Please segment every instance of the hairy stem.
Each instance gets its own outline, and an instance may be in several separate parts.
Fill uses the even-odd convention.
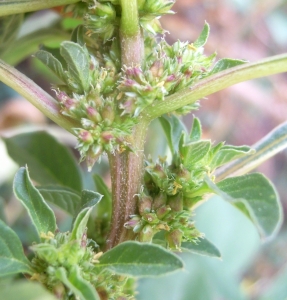
[[[124,228],[124,223],[128,220],[130,215],[135,214],[137,201],[135,195],[139,193],[141,185],[143,172],[143,160],[144,156],[143,151],[144,144],[148,123],[145,119],[141,119],[133,131],[130,143],[135,152],[125,151],[121,153],[119,151],[109,155],[109,160],[111,173],[113,202],[113,206],[111,230],[107,242],[107,248],[111,248],[115,246],[119,243],[133,238],[133,232]],[[122,66],[130,66],[141,65],[143,57],[143,40],[140,29],[138,15],[137,0],[121,0],[122,12],[122,16],[120,30],[120,35],[122,59]]]
[[[0,60],[0,80],[4,83],[12,88],[29,101],[45,115],[52,120],[57,124],[70,132],[74,134],[71,128],[79,127],[78,123],[70,119],[65,117],[60,113],[60,109],[59,105],[56,100],[43,90],[38,85],[23,74],[14,68],[8,65],[4,62]]]
[[[143,150],[147,128],[149,123],[145,120],[141,120],[134,130],[131,142],[131,147],[135,149],[135,153],[128,151],[124,151],[123,153],[117,152],[113,154],[109,154],[109,158],[111,174],[112,185],[113,208],[111,229],[109,237],[107,241],[107,247],[111,248],[119,243],[133,238],[133,234],[131,230],[127,230],[124,226],[124,222],[128,221],[130,215],[135,214],[136,210],[136,199],[135,195],[139,193],[142,181],[143,169],[143,161],[144,155]]]
[[[3,16],[15,14],[41,10],[57,6],[65,5],[75,3],[81,1],[79,0],[48,0],[42,1],[44,0],[32,0],[28,1],[18,0],[13,1],[5,0],[4,1],[0,1],[0,16]]]
[[[185,105],[194,103],[199,99],[238,83],[252,79],[271,75],[287,71],[287,54],[282,54],[264,59],[260,61],[252,63],[248,63],[222,71],[204,79],[199,81],[190,88],[184,89],[168,97],[163,101],[155,103],[144,112],[145,116],[151,119],[154,119],[164,114],[169,113]]]

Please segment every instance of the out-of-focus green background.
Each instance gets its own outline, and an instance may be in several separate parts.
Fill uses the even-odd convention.
[[[195,255],[181,254],[186,266],[185,270],[165,277],[139,280],[137,299],[142,300],[230,300],[245,299],[268,300],[287,300],[287,231],[285,222],[278,236],[268,241],[261,241],[255,228],[238,210],[218,198],[214,197],[197,209],[195,218],[197,227],[218,247],[222,254],[222,260]],[[192,41],[196,39],[206,21],[210,24],[211,30],[209,39],[205,47],[207,54],[217,52],[218,58],[229,57],[254,61],[287,51],[287,1],[279,0],[199,0],[178,0],[173,9],[177,14],[162,18],[162,26],[170,32],[166,39],[172,43],[178,39]],[[204,137],[216,142],[223,140],[232,145],[253,144],[286,119],[287,113],[287,73],[266,78],[255,80],[239,84],[210,96],[201,101],[201,108],[193,114],[200,118],[203,125]],[[17,132],[46,128],[60,140],[73,148],[75,144],[75,138],[51,124],[25,100],[1,86],[0,119],[0,136],[10,136]],[[23,210],[16,202],[12,194],[11,182],[18,167],[7,156],[4,144],[0,141],[0,202],[7,221],[17,232],[25,243],[32,240],[29,222],[24,216]],[[271,179],[278,190],[285,212],[287,208],[287,152],[283,151],[257,169]],[[34,58],[27,58],[16,67],[49,91],[50,87],[49,81],[57,82]],[[148,138],[146,153],[164,154],[164,136],[158,124],[154,122]],[[35,29],[35,24],[45,24],[44,20],[57,23],[57,13],[41,12],[27,17],[24,29],[19,32],[20,36]],[[95,168],[109,181],[106,175],[107,164],[105,160]],[[192,122],[192,114],[184,117],[185,124],[189,128]],[[65,229],[66,218],[58,211],[58,218]]]

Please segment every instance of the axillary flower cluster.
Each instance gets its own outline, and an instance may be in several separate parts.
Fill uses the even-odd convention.
[[[145,45],[145,57],[141,66],[137,65],[129,67],[121,65],[121,56],[119,32],[119,21],[121,14],[120,1],[88,1],[68,7],[75,15],[84,14],[84,24],[78,27],[73,31],[71,41],[62,43],[57,54],[42,50],[36,52],[36,57],[48,66],[60,79],[63,83],[54,87],[61,109],[61,113],[79,122],[79,126],[74,131],[78,139],[77,147],[81,155],[81,160],[87,159],[89,171],[104,152],[111,153],[115,151],[135,151],[128,141],[134,126],[146,109],[156,101],[164,101],[165,97],[174,93],[183,88],[208,75],[214,56],[206,57],[203,53],[203,47],[206,41],[209,28],[206,24],[200,37],[193,44],[178,42],[172,45],[168,45],[163,38],[156,37],[156,33],[164,33],[158,20],[161,15],[173,12],[169,11],[174,1],[167,2],[163,0],[153,1],[139,1],[139,14]],[[175,113],[187,113],[197,105],[191,105],[180,109]]]

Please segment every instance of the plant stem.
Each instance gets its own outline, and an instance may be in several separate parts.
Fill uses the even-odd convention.
[[[75,3],[81,1],[79,0],[44,0],[46,1],[40,0],[36,0],[24,1],[19,0],[13,1],[5,0],[0,2],[0,16],[3,16],[15,14],[41,10],[57,6],[65,5]]]
[[[222,71],[204,79],[199,81],[190,88],[184,89],[168,97],[163,101],[154,104],[146,110],[143,114],[152,120],[164,114],[172,112],[185,105],[194,103],[199,99],[221,90],[225,88],[244,81],[287,71],[287,54],[282,54],[264,59],[260,61],[252,63],[248,63]]]
[[[135,127],[131,138],[130,145],[136,152],[125,151],[121,153],[117,151],[113,154],[109,154],[109,158],[112,186],[113,208],[111,230],[107,242],[107,248],[109,249],[126,240],[132,239],[134,235],[132,231],[125,228],[124,223],[128,220],[130,215],[135,214],[137,201],[135,195],[139,193],[142,181],[143,169],[143,159],[144,157],[143,150],[147,128],[149,123],[146,119],[142,118]],[[137,2],[136,0],[121,0],[122,12],[120,31],[120,37],[122,58],[121,65],[130,67],[138,65],[140,66],[143,59],[143,40],[139,24]]]
[[[42,89],[34,82],[17,70],[4,62],[0,59],[0,80],[4,83],[12,88],[34,105],[37,108],[46,116],[52,120],[61,127],[65,128],[65,129],[74,134],[72,128],[79,127],[79,123],[75,121],[63,116],[60,112],[60,107],[56,100]]]
[[[135,0],[121,0],[122,9],[122,13],[120,30],[121,48],[121,52],[122,66],[128,66],[128,67],[137,65],[141,65],[143,59],[144,53],[144,47],[143,40],[139,24],[138,14],[137,1]]]
[[[113,154],[109,154],[110,169],[111,173],[113,206],[111,230],[107,242],[107,248],[110,249],[119,243],[133,238],[134,235],[132,231],[125,228],[124,223],[128,220],[130,215],[135,214],[136,210],[136,204],[137,198],[134,196],[139,193],[142,182],[143,168],[143,162],[144,154],[143,150],[147,129],[149,122],[146,120],[141,120],[137,126],[134,129],[131,142],[131,147],[135,149],[135,153],[128,151],[124,151],[123,153],[117,152]]]

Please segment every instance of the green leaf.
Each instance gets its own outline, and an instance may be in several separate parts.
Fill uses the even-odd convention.
[[[174,154],[178,149],[177,149],[182,133],[182,132],[186,132],[185,126],[184,125],[180,120],[179,118],[173,115],[169,116],[165,115],[161,117],[160,116],[159,120],[165,133],[169,147],[172,153]]]
[[[204,28],[203,29],[199,37],[198,38],[193,44],[195,47],[199,48],[203,46],[204,46],[207,41],[209,34],[210,28],[208,24],[208,23],[205,22]]]
[[[200,139],[202,134],[202,130],[200,120],[198,118],[194,117],[193,119],[193,123],[191,131],[189,137],[189,142],[193,142],[201,140]]]
[[[100,300],[100,298],[96,291],[96,289],[87,281],[81,276],[80,270],[78,266],[75,266],[70,270],[69,275],[66,269],[62,267],[58,268],[55,273],[55,277],[59,279],[63,284],[67,286],[68,289],[72,291],[72,293],[78,298],[76,299],[85,300]]]
[[[73,216],[76,216],[77,211],[78,212],[81,205],[81,199],[80,195],[73,190],[69,188],[57,185],[52,185],[47,186],[41,186],[37,187],[42,196],[45,200],[46,201],[51,203],[57,206]]]
[[[226,58],[224,58],[222,59],[217,61],[213,68],[209,74],[210,75],[214,74],[227,69],[240,65],[246,63],[246,61],[242,60]]]
[[[282,209],[280,201],[275,188],[269,180],[261,174],[255,173],[237,177],[228,178],[220,182],[216,185],[211,182],[207,177],[206,182],[212,190],[224,199],[233,204],[249,217],[257,227],[259,232],[262,237],[268,237],[276,233],[280,228],[282,221]]]
[[[97,215],[102,217],[105,216],[105,218],[110,219],[111,215],[112,207],[112,196],[111,192],[103,180],[99,175],[95,174],[93,177],[96,187],[96,189],[103,197],[99,204],[97,206]]]
[[[172,272],[177,270],[183,268],[183,264],[180,258],[164,248],[154,244],[151,244],[128,241],[120,244],[103,254],[99,259],[100,263],[96,266],[102,269],[106,268],[116,273],[135,277],[150,276],[157,276]]]
[[[83,93],[84,92],[89,90],[90,86],[90,80],[89,71],[90,67],[89,60],[89,56],[88,52],[85,47],[83,47],[78,44],[66,41],[61,44],[60,51],[61,54],[65,60],[68,66],[68,73],[72,82],[76,83],[80,88],[79,92]]]
[[[56,184],[65,186],[77,191],[82,191],[82,181],[80,169],[75,160],[75,159],[67,147],[61,144],[53,137],[44,131],[39,131],[37,132],[25,133],[13,136],[13,137],[3,139],[6,145],[10,157],[16,161],[20,165],[28,165],[29,167],[31,178],[39,183],[44,185],[51,184]]]
[[[56,228],[56,221],[54,213],[51,209],[46,203],[40,193],[33,185],[31,181],[29,176],[28,169],[23,167],[18,170],[15,176],[13,186],[14,192],[17,198],[19,199],[26,209],[35,227],[39,237],[40,237],[41,233],[47,233],[48,231],[55,232]]]
[[[181,244],[181,248],[183,252],[189,252],[212,257],[221,258],[221,254],[220,252],[215,245],[213,245],[210,241],[205,238],[199,238],[197,243],[189,242],[184,242]]]
[[[39,51],[35,53],[35,57],[36,57],[44,64],[60,79],[64,82],[65,82],[66,77],[61,63],[59,60],[50,53],[46,51],[42,50],[39,50]]]
[[[184,160],[183,162],[184,166],[188,169],[192,169],[192,168],[194,164],[198,164],[209,152],[211,147],[211,141],[207,140],[200,140],[202,141],[192,142],[185,145],[186,151],[186,155],[184,156]]]
[[[263,138],[255,144],[252,148],[254,148],[256,152],[252,155],[240,158],[233,162],[227,166],[216,172],[216,178],[223,179],[231,174],[236,175],[241,175],[248,172],[256,167],[271,157],[283,150],[287,148],[287,122],[284,122],[274,129]]]
[[[96,192],[88,190],[83,190],[81,194],[81,201],[82,209],[84,208],[93,206],[99,203],[103,196],[103,195],[100,194]]]
[[[90,193],[86,193],[82,194],[82,202],[84,206],[84,207],[77,216],[74,222],[73,227],[70,238],[70,240],[75,240],[79,241],[81,240],[83,235],[86,230],[88,220],[92,210],[95,206],[101,199],[101,195],[95,192],[93,192],[93,198],[92,198]]]
[[[16,38],[19,30],[24,18],[24,14],[16,14],[18,15],[13,15],[5,17],[0,18],[0,56],[3,49],[8,47]]]
[[[12,282],[11,284],[5,285],[5,287],[1,289],[1,299],[18,300],[19,300],[19,295],[21,295],[20,299],[23,300],[57,300],[57,299],[54,295],[49,292],[39,283],[28,281],[21,280],[21,281]]]
[[[4,210],[4,200],[1,196],[0,199],[0,220],[4,221],[5,222],[6,222],[6,218]]]
[[[84,37],[85,31],[85,29],[83,25],[80,25],[78,26],[73,30],[71,38],[71,41],[80,45],[83,46],[85,45]]]
[[[0,240],[0,276],[7,276],[13,274],[21,273],[25,273],[32,274],[33,272],[29,264],[28,260],[25,256],[23,250],[20,240],[14,231],[7,226],[1,219],[0,222],[0,233],[1,231]]]
[[[212,170],[229,162],[233,160],[238,158],[247,156],[255,153],[255,150],[247,146],[236,146],[224,145],[226,146],[222,146],[212,159],[210,166]]]

